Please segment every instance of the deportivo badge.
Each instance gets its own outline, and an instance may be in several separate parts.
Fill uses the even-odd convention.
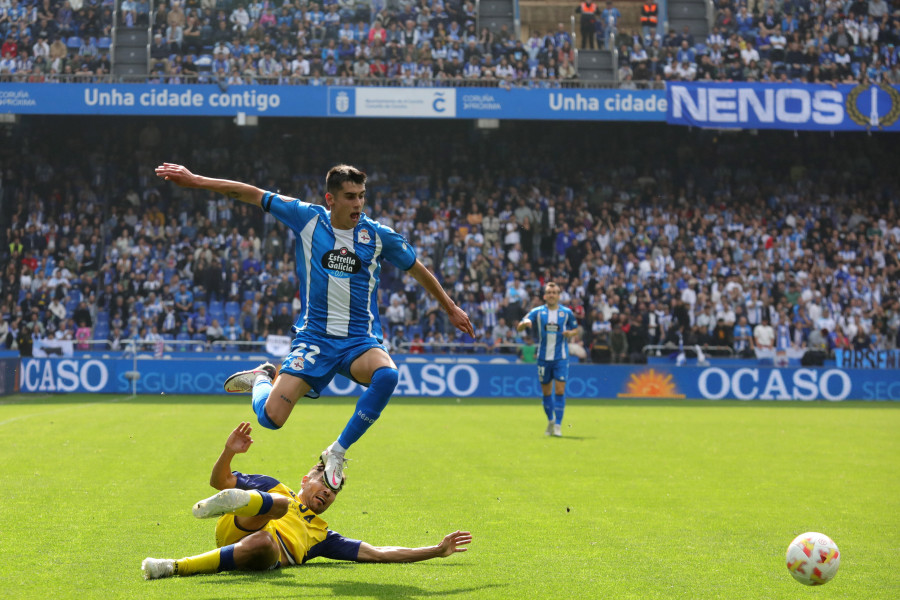
[[[367,229],[361,229],[358,235],[358,241],[363,244],[367,244],[371,242],[371,238],[369,233]]]

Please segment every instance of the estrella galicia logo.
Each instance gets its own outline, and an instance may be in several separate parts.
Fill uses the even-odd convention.
[[[356,254],[344,247],[327,252],[322,258],[322,266],[328,271],[330,275],[341,278],[349,278],[354,274],[359,272],[361,268],[361,260]]]
[[[876,83],[855,86],[847,95],[846,100],[847,113],[855,123],[869,130],[874,128],[880,130],[892,126],[900,117],[900,93],[892,85],[880,85]]]

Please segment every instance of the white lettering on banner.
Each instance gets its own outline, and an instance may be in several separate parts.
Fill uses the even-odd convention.
[[[423,366],[418,374],[414,374],[406,364],[400,364],[398,368],[398,383],[395,389],[395,395],[422,396],[441,396],[448,392],[459,397],[470,396],[476,392],[480,384],[478,371],[471,365],[465,364],[450,365],[436,364],[428,364]],[[343,388],[336,378],[328,385],[327,392],[337,395],[350,395],[356,392],[357,384],[351,381]]]
[[[631,94],[617,93],[603,100],[603,110],[610,112],[666,112],[668,105],[667,99],[652,95],[647,97]],[[574,112],[600,112],[601,108],[600,99],[595,97],[587,97],[578,92],[573,96],[558,92],[549,94],[549,107],[551,111]]]
[[[709,91],[709,108],[710,120],[725,123],[737,121],[737,115],[735,114],[736,104],[735,100],[736,90],[730,89],[720,89],[716,88]]]
[[[84,101],[87,106],[135,106],[135,97],[133,93],[129,92],[121,92],[115,88],[105,92],[100,92],[99,88],[86,88],[84,91]]]
[[[254,108],[260,112],[264,112],[270,108],[276,108],[280,106],[281,100],[280,96],[276,94],[257,94],[257,91],[250,91],[216,94],[210,96],[210,106],[217,107],[244,108]]]
[[[23,362],[20,377],[20,389],[27,392],[73,392],[77,391],[96,392],[103,390],[108,383],[109,375],[106,365],[99,360],[87,360],[82,363],[76,360],[68,359],[56,361],[51,360],[32,359]]]
[[[447,382],[449,391],[458,396],[469,396],[477,389],[479,382],[479,378],[476,370],[469,365],[460,364],[455,366],[450,369],[447,375]],[[465,389],[460,388],[457,384],[457,374],[461,371],[465,371],[470,377],[469,387]]]
[[[750,116],[751,111],[759,123],[804,123],[811,122],[822,125],[841,125],[845,117],[842,93],[836,90],[811,90],[800,88],[780,87],[776,89],[702,87],[693,88],[671,85],[673,118],[681,119],[688,115],[690,119],[700,122],[727,124],[739,123],[744,124],[751,123]],[[691,93],[692,89],[696,91],[696,97]]]
[[[201,108],[205,103],[204,95],[189,88],[181,92],[154,88],[142,93],[136,98],[134,93],[120,90],[114,87],[105,92],[96,87],[91,87],[84,90],[84,101],[87,106],[133,107],[137,104],[147,107]],[[270,108],[275,108],[281,105],[281,97],[275,93],[270,94],[260,93],[254,90],[248,90],[209,95],[209,105],[218,108],[247,108],[265,112]]]
[[[31,98],[29,92],[21,90],[10,90],[8,91],[0,90],[0,106],[36,106],[37,102]]]
[[[462,110],[501,110],[502,106],[495,98],[493,95],[488,93],[476,94],[467,93],[462,96]]]
[[[820,397],[830,401],[838,401],[847,399],[852,391],[852,383],[848,374],[838,369],[830,369],[823,371],[811,369],[795,369],[789,383],[785,382],[781,369],[770,369],[760,394],[760,370],[753,368],[742,368],[735,370],[731,376],[722,368],[708,368],[703,371],[698,380],[699,393],[705,398],[718,400],[729,396],[742,400],[760,399],[767,400],[814,400]],[[840,381],[840,391],[832,394],[830,382],[836,376]]]
[[[421,371],[421,395],[440,396],[446,391],[446,384],[443,375],[443,366],[432,364],[426,364]]]
[[[456,117],[456,90],[451,88],[443,89],[413,89],[405,88],[401,91],[391,88],[358,87],[355,91],[355,100],[356,116],[437,117]]]

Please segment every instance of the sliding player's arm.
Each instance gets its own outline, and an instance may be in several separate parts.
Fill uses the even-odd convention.
[[[232,473],[231,462],[235,454],[246,453],[253,441],[250,435],[252,428],[248,422],[241,422],[229,436],[226,442],[225,447],[213,467],[210,479],[210,485],[214,488],[220,490],[234,488],[237,482],[237,477]]]
[[[249,184],[230,180],[210,178],[194,174],[184,166],[171,163],[164,163],[155,169],[157,176],[186,188],[204,189],[259,207],[265,191]]]
[[[439,545],[415,548],[410,548],[390,546],[375,547],[365,542],[361,543],[356,562],[375,562],[382,563],[415,562],[441,557],[447,557],[458,552],[464,552],[468,549],[463,547],[471,542],[472,538],[471,533],[467,531],[456,531],[445,536]]]

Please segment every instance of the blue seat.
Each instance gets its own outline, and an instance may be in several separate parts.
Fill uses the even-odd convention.
[[[109,322],[109,315],[108,311],[104,310],[97,310],[96,321],[97,327],[102,323],[108,326]]]
[[[66,46],[70,49],[74,49],[76,50],[80,48],[82,44],[82,39],[77,36],[70,36],[66,42]]]
[[[244,301],[252,301],[255,297],[255,291],[253,290],[245,290],[242,297]]]
[[[107,37],[101,37],[96,40],[96,45],[98,49],[109,49],[111,46],[111,38]]]
[[[66,309],[67,317],[71,317],[78,306],[78,302],[73,300],[68,300],[65,305]]]
[[[240,313],[240,305],[235,301],[230,301],[225,304],[224,309],[224,313],[226,317],[234,316],[236,319]]]
[[[207,307],[207,303],[205,301],[199,300],[195,300],[193,304],[193,309],[198,312],[201,307]]]
[[[67,296],[68,300],[73,301],[77,303],[81,301],[83,298],[81,291],[76,288],[71,288],[68,292]]]
[[[183,332],[184,333],[178,333],[175,337],[176,341],[188,341],[191,339],[191,335]],[[188,351],[188,344],[176,344],[176,351],[183,352]]]
[[[225,315],[224,307],[223,303],[219,301],[211,301],[208,306],[208,312],[211,319],[218,319],[221,325]]]
[[[93,339],[98,340],[104,340],[108,338],[110,331],[108,323],[98,323],[94,328],[93,335]]]

